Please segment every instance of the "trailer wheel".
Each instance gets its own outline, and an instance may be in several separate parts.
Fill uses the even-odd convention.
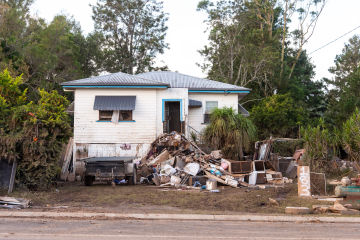
[[[94,177],[92,176],[85,176],[84,182],[86,186],[92,186],[93,185]]]
[[[126,178],[128,185],[134,185],[134,181],[133,176],[127,176]]]

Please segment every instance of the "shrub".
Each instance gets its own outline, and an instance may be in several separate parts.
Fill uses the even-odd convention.
[[[278,139],[277,141],[273,141],[272,144],[272,152],[277,154],[280,156],[292,156],[295,152],[296,150],[301,149],[304,147],[304,140],[302,139]]]
[[[349,159],[353,161],[360,161],[360,114],[359,109],[356,108],[356,109],[352,116],[343,124],[342,139],[342,144],[344,149],[349,156]]]
[[[329,162],[332,156],[338,152],[339,139],[337,134],[332,134],[329,130],[325,128],[324,120],[320,118],[320,123],[315,127],[308,126],[306,129],[302,129],[302,133],[305,144],[304,144],[306,152],[305,157],[305,161],[310,167],[311,171],[327,172],[329,170]]]
[[[212,146],[213,148],[222,150],[225,157],[231,159],[243,159],[243,151],[249,151],[251,142],[255,141],[256,133],[256,128],[250,119],[246,118],[240,114],[238,114],[231,108],[224,108],[222,109],[216,109],[211,113],[210,124],[206,128],[204,132],[204,138],[205,142]]]
[[[0,116],[5,116],[5,121],[0,121],[0,159],[5,159],[9,161],[18,160],[17,180],[22,184],[33,190],[48,188],[56,178],[59,169],[58,162],[61,155],[62,145],[71,135],[70,119],[65,110],[69,103],[67,99],[59,94],[55,91],[47,92],[43,90],[39,90],[40,96],[40,100],[36,103],[26,101],[26,91],[20,90],[21,78],[13,79],[6,70],[0,76],[0,81],[3,85],[0,88]]]
[[[279,94],[268,97],[264,99],[256,106],[252,108],[250,116],[252,120],[256,126],[258,131],[261,138],[268,138],[269,136],[278,137],[297,137],[298,126],[304,122],[304,116],[306,115],[302,107],[295,105],[294,101],[288,94],[282,95]]]

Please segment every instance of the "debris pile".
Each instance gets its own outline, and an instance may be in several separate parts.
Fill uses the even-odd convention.
[[[30,201],[25,199],[9,197],[0,197],[0,208],[14,209],[18,209],[29,208],[30,206]]]
[[[312,208],[312,212],[316,214],[327,213],[336,213],[352,215],[356,215],[360,214],[359,207],[360,206],[349,203],[346,203],[342,201],[338,201],[334,202],[334,205],[313,205]]]
[[[206,189],[212,191],[217,191],[216,187],[218,183],[236,188],[241,186],[246,187],[268,183],[272,185],[282,185],[286,182],[290,182],[287,178],[283,178],[281,172],[276,171],[269,161],[260,160],[250,161],[236,161],[224,159],[220,150],[213,151],[209,154],[207,154],[199,148],[196,144],[189,140],[183,135],[176,132],[171,132],[173,133],[160,135],[152,144],[148,153],[140,162],[138,168],[138,173],[140,176],[140,182],[145,183],[153,183],[158,186],[174,186],[177,188],[187,188]]]

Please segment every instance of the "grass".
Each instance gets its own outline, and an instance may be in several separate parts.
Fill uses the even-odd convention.
[[[89,187],[84,186],[79,183],[68,183],[63,186],[44,192],[15,191],[11,196],[31,199],[34,209],[57,209],[64,205],[70,211],[80,210],[108,212],[143,212],[166,213],[197,213],[220,214],[255,213],[282,214],[286,206],[301,206],[310,207],[316,204],[325,204],[317,200],[298,198],[296,184],[288,185],[284,188],[272,188],[259,190],[244,188],[236,189],[229,187],[219,187],[221,193],[211,193],[206,191],[190,190],[165,189],[147,185],[127,186],[118,186],[114,187],[107,185],[96,185]],[[270,205],[269,198],[277,199],[280,204],[277,206]]]

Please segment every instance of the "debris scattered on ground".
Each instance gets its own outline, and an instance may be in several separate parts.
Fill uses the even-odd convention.
[[[269,201],[271,205],[275,206],[279,206],[279,202],[277,200],[270,198],[269,197]]]
[[[14,209],[18,209],[29,208],[30,206],[30,201],[25,199],[9,197],[0,197],[0,208]]]
[[[323,200],[333,201],[335,205],[313,205],[313,213],[330,213],[345,214],[356,215],[360,214],[360,174],[356,178],[342,177],[341,181],[335,180],[330,181],[330,185],[335,185],[335,197],[325,199]],[[320,200],[320,198],[317,199]]]
[[[210,191],[217,192],[217,187],[214,183],[230,186],[236,188],[254,186],[258,184],[268,184],[272,186],[282,186],[286,183],[290,182],[288,178],[284,178],[281,172],[277,171],[270,160],[271,141],[268,141],[264,144],[258,143],[258,159],[246,161],[237,161],[224,159],[220,150],[212,151],[209,155],[203,151],[193,142],[189,140],[183,135],[176,132],[171,132],[173,133],[160,135],[152,144],[148,153],[140,162],[138,168],[138,173],[140,177],[140,182],[145,183],[152,183],[158,186],[163,187],[173,186],[177,188],[190,189],[206,189]],[[209,180],[204,182],[204,178]]]
[[[305,207],[286,207],[285,209],[285,213],[288,214],[309,214],[311,212],[309,208]]]
[[[360,214],[360,213],[359,209],[357,209],[351,204],[344,204],[344,202],[340,203],[340,201],[337,201],[333,204],[335,205],[313,205],[312,209],[313,213],[317,214],[322,213],[330,213],[349,214],[353,215],[357,214]]]

